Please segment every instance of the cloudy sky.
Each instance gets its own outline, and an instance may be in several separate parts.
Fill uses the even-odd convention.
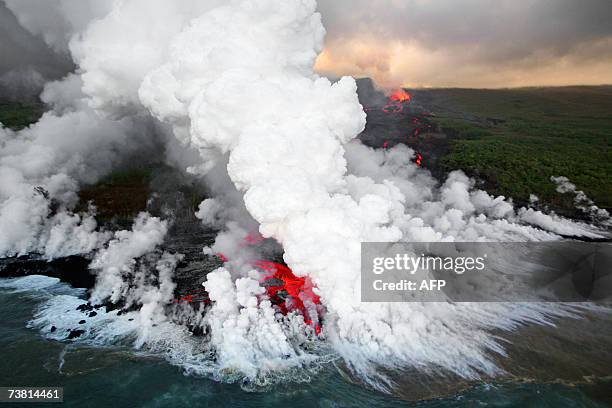
[[[612,84],[612,0],[317,0],[328,32],[325,49],[316,64],[320,73],[331,76],[347,75],[373,77],[379,83],[390,88],[399,85],[412,86],[506,87],[542,85]],[[47,77],[57,77],[74,68],[66,57],[52,51],[43,42],[22,28],[13,15],[0,1],[0,87],[3,80],[3,73],[30,65]]]
[[[317,62],[319,72],[335,75],[371,76],[384,85],[495,87],[612,83],[612,0],[319,0],[319,7],[328,33],[325,50]]]

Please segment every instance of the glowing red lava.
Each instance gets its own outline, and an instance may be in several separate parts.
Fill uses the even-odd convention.
[[[267,293],[272,303],[278,305],[282,313],[286,314],[293,311],[298,311],[304,316],[304,320],[307,325],[312,326],[317,334],[321,332],[321,327],[319,323],[319,314],[317,305],[320,305],[320,297],[313,292],[314,286],[308,277],[299,277],[295,276],[290,268],[285,265],[278,263],[269,261],[259,260],[254,263],[255,266],[268,273],[263,283],[267,289]]]
[[[305,323],[314,328],[316,335],[321,332],[320,316],[322,311],[320,297],[314,293],[314,285],[308,277],[297,277],[288,266],[280,263],[264,260],[257,260],[251,265],[264,273],[262,284],[265,288],[270,301],[285,315],[295,311],[303,315]],[[211,303],[205,289],[201,288],[182,294],[174,302],[179,303],[195,303],[200,302]],[[242,245],[256,245],[261,243],[264,239],[259,233],[251,233],[246,236]],[[230,261],[224,254],[219,253],[215,254],[225,263]]]
[[[179,295],[179,298],[174,300],[175,303],[203,303],[210,304],[211,302],[208,296],[208,294],[204,288],[202,288],[193,290],[189,293]]]
[[[390,101],[399,102],[399,103],[408,102],[411,100],[411,95],[403,89],[399,89],[395,91],[389,97]]]
[[[423,156],[419,153],[416,153],[416,158],[415,162],[418,167],[421,167],[422,165],[423,160]]]
[[[404,103],[408,103],[411,99],[411,95],[403,89],[398,89],[389,96],[388,103],[383,107],[383,111],[387,113],[397,113],[402,112],[404,107]]]

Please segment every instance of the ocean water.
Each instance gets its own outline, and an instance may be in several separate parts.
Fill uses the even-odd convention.
[[[209,378],[185,375],[180,368],[154,356],[136,352],[130,348],[110,347],[94,347],[45,339],[38,331],[27,326],[39,304],[51,297],[63,294],[80,295],[85,294],[49,278],[25,280],[15,286],[15,281],[0,278],[0,349],[2,353],[0,360],[0,386],[64,386],[64,406],[71,407],[183,407],[187,406],[218,407],[390,407],[411,406],[428,408],[433,407],[599,407],[610,406],[609,394],[599,386],[580,386],[572,387],[556,384],[513,383],[481,384],[454,396],[418,402],[409,402],[348,382],[332,364],[318,373],[307,382],[288,382],[272,386],[264,391],[246,391],[237,384],[220,383]]]

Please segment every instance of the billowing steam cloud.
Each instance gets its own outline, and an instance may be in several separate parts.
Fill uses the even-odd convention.
[[[133,140],[141,122],[156,118],[158,128],[200,153],[200,161],[182,164],[208,180],[219,197],[201,203],[198,218],[224,228],[212,250],[242,252],[237,241],[253,228],[282,245],[284,259],[297,275],[311,278],[327,311],[322,335],[350,367],[375,383],[376,367],[437,366],[466,377],[498,372],[490,354],[504,352],[488,329],[511,329],[521,322],[542,322],[564,311],[538,305],[414,304],[366,304],[360,302],[360,243],[366,241],[545,240],[561,239],[558,234],[591,237],[602,236],[596,228],[529,209],[515,210],[510,201],[473,189],[473,182],[461,172],[453,172],[441,186],[425,171],[411,163],[413,151],[402,145],[386,151],[375,151],[354,140],[364,127],[366,116],[357,98],[355,81],[347,76],[333,84],[312,70],[325,34],[314,0],[181,1],[80,2],[58,1],[47,19],[31,1],[7,1],[24,26],[58,50],[69,51],[78,67],[77,74],[47,86],[43,98],[56,108],[35,125],[17,134],[2,129],[0,212],[0,253],[7,255],[41,250],[48,257],[84,252],[103,246],[112,236],[96,230],[91,217],[71,213],[79,183],[94,180],[113,166],[112,152],[137,147]],[[243,262],[240,267],[231,264],[210,273],[205,284],[213,304],[198,323],[210,329],[209,347],[216,357],[216,373],[237,371],[249,379],[308,363],[316,357],[299,346],[316,336],[299,315],[279,316],[260,285],[261,274]],[[172,289],[168,272],[175,261],[164,257],[156,268],[158,277],[132,291],[125,279],[148,280],[134,260],[162,243],[166,225],[142,214],[131,231],[118,232],[97,255],[92,266],[99,274],[93,299],[141,305],[143,312],[160,321]],[[59,243],[59,236],[88,236],[77,244]]]
[[[61,81],[48,84],[41,98],[53,108],[35,124],[17,133],[0,127],[0,172],[2,179],[0,192],[0,255],[7,256],[32,252],[39,252],[49,258],[87,252],[97,247],[104,239],[104,234],[94,231],[97,225],[90,215],[81,216],[70,212],[77,203],[76,191],[80,183],[92,182],[110,170],[117,161],[117,152],[128,153],[135,144],[129,138],[136,138],[145,128],[134,119],[115,121],[104,119],[88,107],[80,91],[79,77],[71,75]]]

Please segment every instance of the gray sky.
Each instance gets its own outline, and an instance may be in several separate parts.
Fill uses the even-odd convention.
[[[612,0],[319,0],[319,9],[328,32],[325,50],[317,65],[319,71],[333,75],[348,74],[359,76],[372,76],[389,86],[401,84],[423,86],[477,86],[488,87],[612,83]]]
[[[325,48],[317,63],[318,72],[329,75],[371,76],[383,86],[445,86],[496,87],[612,83],[612,0],[317,0],[328,33]],[[10,70],[31,66],[47,77],[56,77],[73,68],[66,56],[52,52],[41,39],[33,36],[19,25],[12,14],[0,0],[0,76]]]

